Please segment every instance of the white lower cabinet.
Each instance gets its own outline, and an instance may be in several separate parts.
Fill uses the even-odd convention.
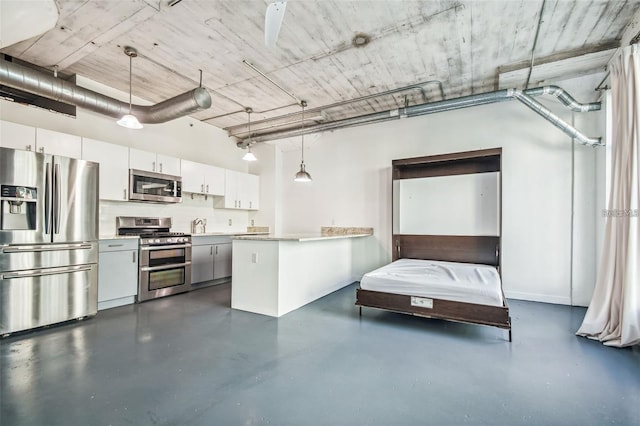
[[[191,284],[210,282],[226,278],[231,277],[231,260],[232,246],[230,237],[224,236],[198,236],[192,235],[192,253]]]
[[[138,238],[133,239],[112,239],[99,241],[99,266],[98,289],[98,310],[134,303],[138,288]]]

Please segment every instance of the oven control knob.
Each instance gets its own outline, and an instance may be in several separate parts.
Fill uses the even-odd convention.
[[[155,243],[160,243],[160,239],[155,239]]]

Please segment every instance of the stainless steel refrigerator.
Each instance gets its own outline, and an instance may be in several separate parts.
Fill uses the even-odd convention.
[[[27,151],[0,148],[0,336],[33,328],[93,315],[97,313],[98,239],[98,163]]]

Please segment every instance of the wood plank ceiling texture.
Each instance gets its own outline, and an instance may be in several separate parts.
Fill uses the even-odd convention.
[[[640,0],[613,1],[591,0],[410,1],[356,0],[289,0],[276,48],[264,47],[264,17],[268,1],[260,0],[102,0],[56,0],[61,15],[56,26],[45,34],[2,49],[3,53],[48,68],[58,65],[60,72],[77,74],[128,93],[129,61],[122,48],[129,44],[140,51],[133,65],[133,95],[156,103],[198,86],[200,68],[203,72],[203,84],[210,92],[214,103],[210,109],[196,113],[193,117],[242,137],[247,120],[245,106],[254,109],[252,129],[274,124],[258,121],[289,115],[288,121],[299,120],[300,108],[293,99],[242,62],[250,62],[296,97],[307,101],[311,109],[408,86],[417,86],[396,93],[315,111],[310,121],[333,120],[422,103],[510,87],[525,88],[532,56],[536,64],[528,87],[552,83],[557,77],[602,73],[627,26],[640,9]],[[351,40],[361,32],[371,39],[365,46],[355,47]],[[421,84],[435,80],[442,82],[442,89],[435,83]],[[593,86],[586,93],[595,94]]]

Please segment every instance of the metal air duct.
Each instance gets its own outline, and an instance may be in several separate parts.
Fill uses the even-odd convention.
[[[0,83],[18,89],[58,101],[70,104],[104,115],[114,118],[119,118],[129,113],[129,104],[68,82],[15,63],[4,60],[0,62]],[[132,105],[132,112],[142,123],[153,124],[166,122],[210,107],[212,102],[210,95],[204,87],[199,87],[154,105],[146,106]]]
[[[422,104],[350,118],[309,126],[303,129],[292,129],[280,131],[267,132],[252,136],[251,143],[262,142],[313,133],[380,122],[402,118],[422,115],[511,100],[515,98],[534,111],[572,138],[585,145],[602,145],[601,138],[594,138],[586,136],[531,97],[546,94],[554,96],[565,105],[574,111],[580,112],[593,111],[601,109],[600,102],[584,104],[578,103],[565,91],[557,86],[545,86],[545,87],[529,89],[524,91],[513,89],[508,89]],[[245,148],[245,140],[237,142],[238,147]]]

